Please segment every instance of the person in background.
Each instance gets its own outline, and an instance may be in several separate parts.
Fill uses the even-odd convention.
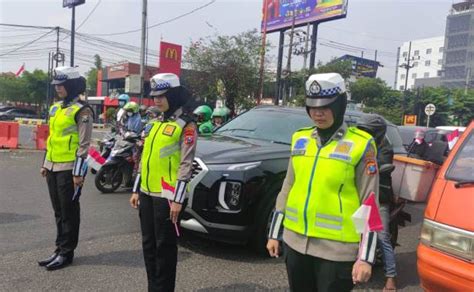
[[[379,209],[383,225],[383,230],[377,233],[377,242],[381,249],[386,280],[383,291],[396,291],[396,283],[395,279],[397,275],[395,255],[391,240],[391,235],[389,226],[390,222],[390,216],[391,206],[395,201],[392,184],[391,172],[380,171],[379,178],[380,178],[379,199],[380,208]],[[392,146],[385,136],[387,125],[385,121],[381,116],[374,114],[368,114],[361,117],[357,124],[358,128],[370,134],[375,140],[377,147],[377,163],[381,168],[385,165],[393,165],[393,160],[394,152]]]
[[[155,119],[159,117],[160,113],[159,108],[156,106],[150,106],[147,110],[146,112],[147,116],[147,121],[150,122],[154,121]]]
[[[218,128],[227,121],[228,111],[228,109],[223,107],[218,107],[220,108],[215,108],[213,112],[211,117],[212,119],[212,123],[214,127],[214,129]]]
[[[427,151],[429,147],[428,143],[425,140],[425,130],[423,129],[417,129],[415,133],[415,135],[414,139],[408,148],[408,156],[411,157],[425,160],[425,156]]]
[[[146,125],[148,121],[148,117],[147,112],[148,107],[147,106],[142,104],[139,108],[139,112],[141,117],[142,125]]]
[[[120,94],[118,98],[118,109],[116,113],[116,129],[117,133],[122,134],[124,133],[124,128],[127,120],[127,116],[123,107],[130,101],[130,97],[126,94]]]
[[[199,134],[204,135],[209,135],[211,134],[213,130],[213,126],[211,120],[212,110],[209,106],[205,105],[202,105],[198,107],[193,112],[196,117]]]
[[[63,268],[72,263],[74,256],[74,251],[77,246],[79,237],[80,213],[79,199],[87,167],[85,160],[87,156],[92,134],[93,122],[93,109],[85,102],[80,100],[79,96],[85,91],[86,81],[80,74],[77,68],[69,67],[56,67],[53,72],[53,79],[52,83],[60,100],[52,105],[49,111],[49,136],[47,140],[46,155],[40,171],[41,175],[46,178],[47,183],[56,223],[56,231],[55,250],[51,256],[38,262],[39,266],[44,266],[48,270],[54,270]]]
[[[286,176],[281,190],[278,195],[274,213],[271,222],[267,246],[270,256],[278,257],[280,250],[279,234],[282,228],[286,255],[285,259],[290,289],[294,292],[333,291],[350,291],[356,283],[367,282],[370,278],[375,257],[376,234],[375,229],[369,229],[362,239],[356,230],[352,216],[367,198],[374,198],[378,201],[379,180],[376,159],[376,147],[371,135],[354,127],[348,127],[344,122],[347,99],[344,79],[338,73],[312,74],[306,82],[306,111],[316,125],[298,130],[293,135],[291,146],[291,155]]]
[[[140,134],[143,128],[143,125],[139,111],[139,107],[137,103],[135,102],[128,102],[123,108],[127,116],[127,120],[125,126],[125,131],[129,131],[133,132],[137,134]]]
[[[148,291],[167,292],[174,291],[175,287],[177,260],[177,237],[179,236],[178,217],[182,209],[186,194],[187,185],[191,178],[193,161],[196,149],[197,131],[191,112],[187,112],[186,105],[191,99],[189,92],[181,85],[177,75],[170,73],[159,73],[150,79],[151,91],[150,95],[154,97],[155,104],[161,113],[157,119],[147,125],[145,129],[145,138],[139,173],[134,185],[130,203],[133,208],[138,208],[141,227],[143,252],[148,282]]]

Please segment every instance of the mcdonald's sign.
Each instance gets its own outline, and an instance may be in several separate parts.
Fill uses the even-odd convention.
[[[159,73],[173,73],[179,76],[180,74],[181,68],[182,46],[174,44],[165,42],[161,42],[160,44]]]

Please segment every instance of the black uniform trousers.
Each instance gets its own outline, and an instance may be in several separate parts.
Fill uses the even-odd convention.
[[[285,244],[285,259],[290,289],[293,292],[340,292],[351,291],[353,287],[352,276],[352,269],[354,262],[337,262],[302,254],[294,250]]]
[[[48,171],[47,176],[47,183],[52,204],[57,228],[56,245],[56,252],[64,256],[73,257],[75,248],[77,247],[79,235],[80,215],[80,206],[78,197],[73,201],[74,192],[75,192],[73,180],[72,170],[65,171],[53,172]]]
[[[159,292],[169,292],[174,291],[175,286],[177,259],[177,236],[175,227],[170,218],[170,209],[168,200],[164,198],[153,197],[140,192],[139,203],[139,211],[142,235],[142,244],[148,282],[148,291]]]

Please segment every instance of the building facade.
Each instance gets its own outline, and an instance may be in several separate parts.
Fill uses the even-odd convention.
[[[446,48],[444,54],[442,85],[451,88],[472,88],[474,85],[473,75],[474,77],[474,0],[470,0],[459,3],[453,4],[450,13],[447,17],[445,37],[446,37]]]
[[[398,50],[396,76],[394,88],[398,90],[415,89],[415,80],[420,79],[436,78],[442,75],[443,56],[445,39],[443,35],[438,37],[428,38],[409,41],[404,43]],[[409,64],[410,66],[408,73],[405,65]]]

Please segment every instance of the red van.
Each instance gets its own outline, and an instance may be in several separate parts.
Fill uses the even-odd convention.
[[[427,291],[474,291],[474,120],[468,127],[454,147],[443,165],[438,172],[430,194],[428,203],[425,212],[420,241],[417,250],[417,266],[422,288]]]

